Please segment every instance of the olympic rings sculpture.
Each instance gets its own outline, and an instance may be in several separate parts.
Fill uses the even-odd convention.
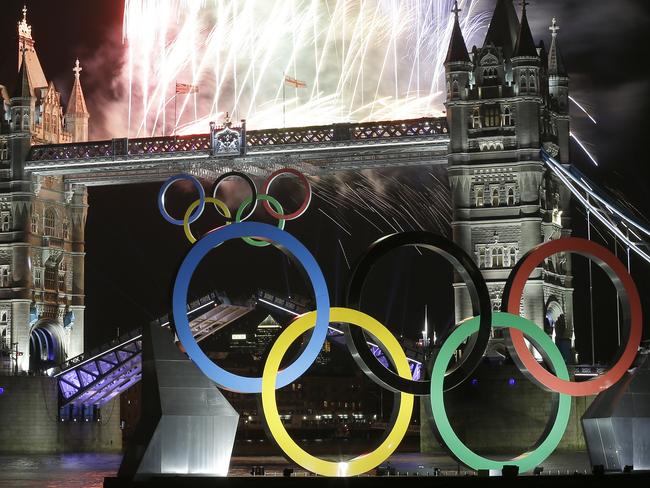
[[[176,225],[184,225],[190,241],[189,224],[199,218],[206,203],[215,204],[229,223],[208,233],[195,243],[181,264],[173,287],[172,308],[176,334],[191,360],[220,387],[242,393],[261,393],[263,413],[270,433],[287,456],[305,469],[324,476],[354,476],[371,470],[386,460],[398,446],[408,429],[415,396],[429,396],[435,428],[452,456],[473,469],[502,469],[504,464],[516,464],[521,472],[529,471],[540,464],[556,449],[562,438],[569,420],[572,396],[594,395],[608,388],[620,380],[633,363],[640,344],[642,332],[642,310],[638,290],[624,265],[607,249],[593,242],[578,238],[559,239],[541,244],[529,251],[514,267],[504,289],[501,312],[492,312],[487,287],[477,266],[463,250],[446,238],[426,232],[409,232],[394,234],[378,240],[359,258],[351,276],[347,292],[347,308],[330,308],[328,288],[320,268],[310,252],[296,239],[281,228],[258,222],[241,222],[253,213],[243,214],[246,208],[258,200],[276,207],[273,216],[283,221],[298,218],[310,204],[311,192],[308,180],[293,170],[280,170],[298,176],[308,190],[308,197],[296,212],[285,216],[279,202],[266,194],[257,194],[252,182],[253,195],[243,202],[233,220],[227,206],[214,198],[219,182],[215,182],[211,197],[206,198],[197,181],[188,175],[180,175],[165,182],[159,195],[159,206],[164,218]],[[205,255],[225,241],[236,238],[249,239],[255,237],[264,241],[253,240],[254,245],[274,245],[302,265],[312,284],[317,309],[297,317],[277,338],[264,365],[262,377],[244,377],[228,372],[210,360],[194,340],[186,314],[187,293],[192,275]],[[325,342],[330,321],[347,324],[345,331],[347,347],[361,369],[378,384],[395,393],[393,422],[378,449],[346,462],[333,462],[317,458],[303,450],[289,435],[279,418],[274,391],[293,382],[311,366]],[[595,379],[578,383],[570,381],[567,367],[557,346],[537,324],[518,315],[524,287],[531,273],[546,258],[558,252],[575,252],[594,260],[613,281],[623,305],[623,318],[627,326],[627,343],[621,345],[613,368]],[[475,316],[460,323],[445,338],[433,361],[428,380],[413,381],[404,351],[389,330],[374,318],[358,310],[365,280],[376,263],[389,251],[404,246],[415,246],[428,249],[446,258],[467,285]],[[478,366],[485,352],[492,327],[505,329],[510,342],[508,346],[515,363],[525,375],[541,387],[557,394],[545,433],[531,450],[509,461],[497,461],[480,456],[464,445],[452,428],[444,404],[444,392],[461,384]],[[183,221],[173,219],[164,208],[164,195],[171,184],[181,179],[190,179],[198,189],[199,197],[186,211]],[[366,345],[364,331],[372,335],[387,354],[397,373],[391,372],[377,361]],[[300,336],[312,331],[294,362],[280,372],[280,364],[287,350]],[[454,368],[448,369],[453,354],[463,343],[467,352]],[[542,367],[534,357],[524,337],[543,357],[551,372]],[[273,173],[262,188],[266,193],[277,175]]]
[[[195,244],[196,240],[189,226],[199,219],[204,212],[206,203],[212,203],[217,211],[226,221],[226,225],[245,221],[253,215],[257,207],[258,201],[262,201],[266,212],[272,217],[278,220],[278,228],[283,230],[286,221],[296,219],[306,212],[311,202],[312,194],[311,184],[305,175],[292,168],[281,168],[270,175],[263,184],[263,193],[258,194],[257,188],[250,176],[238,171],[232,171],[224,173],[217,178],[212,186],[211,197],[206,197],[204,188],[197,178],[188,174],[179,174],[170,178],[162,185],[158,195],[158,205],[159,211],[164,219],[171,224],[183,227],[185,235],[191,244]],[[274,180],[285,174],[296,176],[305,192],[305,197],[297,210],[285,216],[283,207],[278,200],[268,194],[269,189]],[[168,212],[165,205],[166,195],[171,186],[178,181],[190,181],[196,189],[199,197],[189,206],[182,220],[173,218]],[[229,208],[226,203],[216,197],[220,186],[225,180],[232,177],[236,177],[244,180],[250,189],[251,195],[242,202],[233,219]],[[270,243],[247,236],[242,238],[247,243],[253,246],[262,247],[270,245]]]

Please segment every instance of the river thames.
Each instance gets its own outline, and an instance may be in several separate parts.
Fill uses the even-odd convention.
[[[115,476],[121,460],[121,454],[104,454],[85,453],[81,454],[37,455],[0,455],[0,488],[101,488],[105,476]],[[459,475],[474,474],[445,455],[436,456],[415,454],[399,454],[390,458],[389,462],[399,473],[412,475],[416,473],[421,475],[432,474],[435,467],[440,469],[444,475],[452,476]],[[283,468],[292,467],[295,471],[295,476],[303,476],[307,473],[278,456],[265,457],[233,457],[229,476],[248,476],[252,465],[264,465],[268,476],[281,476]],[[561,474],[590,473],[591,469],[586,453],[555,453],[544,464],[544,474],[553,475]]]

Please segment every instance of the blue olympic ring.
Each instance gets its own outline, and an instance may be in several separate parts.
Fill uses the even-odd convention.
[[[164,219],[174,225],[181,226],[185,225],[183,219],[175,219],[169,215],[165,208],[165,196],[167,191],[174,182],[181,180],[188,180],[192,182],[198,191],[200,203],[189,219],[190,224],[196,221],[203,213],[205,206],[205,191],[198,179],[191,175],[187,174],[179,174],[170,178],[161,186],[158,197],[158,204],[159,210]]]
[[[203,373],[220,386],[229,390],[242,393],[262,393],[262,377],[245,377],[228,372],[213,362],[199,347],[192,334],[187,316],[187,297],[189,284],[195,270],[205,255],[211,250],[228,240],[245,237],[261,237],[267,239],[283,250],[292,254],[303,267],[311,282],[315,297],[317,315],[314,329],[306,345],[294,362],[278,374],[276,387],[281,388],[291,383],[306,372],[318,356],[326,339],[329,323],[330,304],[328,288],[321,270],[313,256],[302,243],[290,234],[271,225],[255,222],[241,222],[222,227],[205,235],[192,247],[182,263],[176,278],[173,290],[172,306],[173,317],[177,335],[190,359],[200,368]]]

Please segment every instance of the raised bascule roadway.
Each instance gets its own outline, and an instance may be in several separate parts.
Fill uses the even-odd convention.
[[[142,377],[142,328],[137,328],[105,344],[66,361],[55,375],[59,389],[59,408],[73,408],[72,415],[81,415],[85,406],[95,406],[100,408],[116,396],[140,381]],[[233,305],[223,294],[212,292],[188,304],[187,311],[191,329],[198,343],[243,317],[253,310],[252,306]],[[258,292],[252,305],[260,306],[292,318],[307,311],[304,306],[265,292]],[[422,372],[423,350],[412,344],[403,344],[408,355],[413,378],[419,379]],[[328,340],[343,346],[345,339],[342,330],[330,325]],[[152,326],[166,327],[170,325],[170,315],[167,314],[152,322]],[[372,343],[368,343],[375,355],[386,361],[384,354],[378,346]]]

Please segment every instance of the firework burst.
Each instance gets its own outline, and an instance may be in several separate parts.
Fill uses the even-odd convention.
[[[129,82],[129,134],[138,136],[166,133],[204,131],[208,121],[222,118],[227,111],[236,118],[246,118],[251,128],[280,127],[438,115],[442,109],[444,61],[452,27],[452,0],[249,0],[243,1],[209,0],[125,0],[124,38],[128,45],[127,75]],[[478,10],[478,0],[461,0],[463,29],[469,42],[488,19],[488,14]],[[176,94],[176,82],[198,86],[199,93]],[[304,81],[306,86],[285,86],[285,76]]]

